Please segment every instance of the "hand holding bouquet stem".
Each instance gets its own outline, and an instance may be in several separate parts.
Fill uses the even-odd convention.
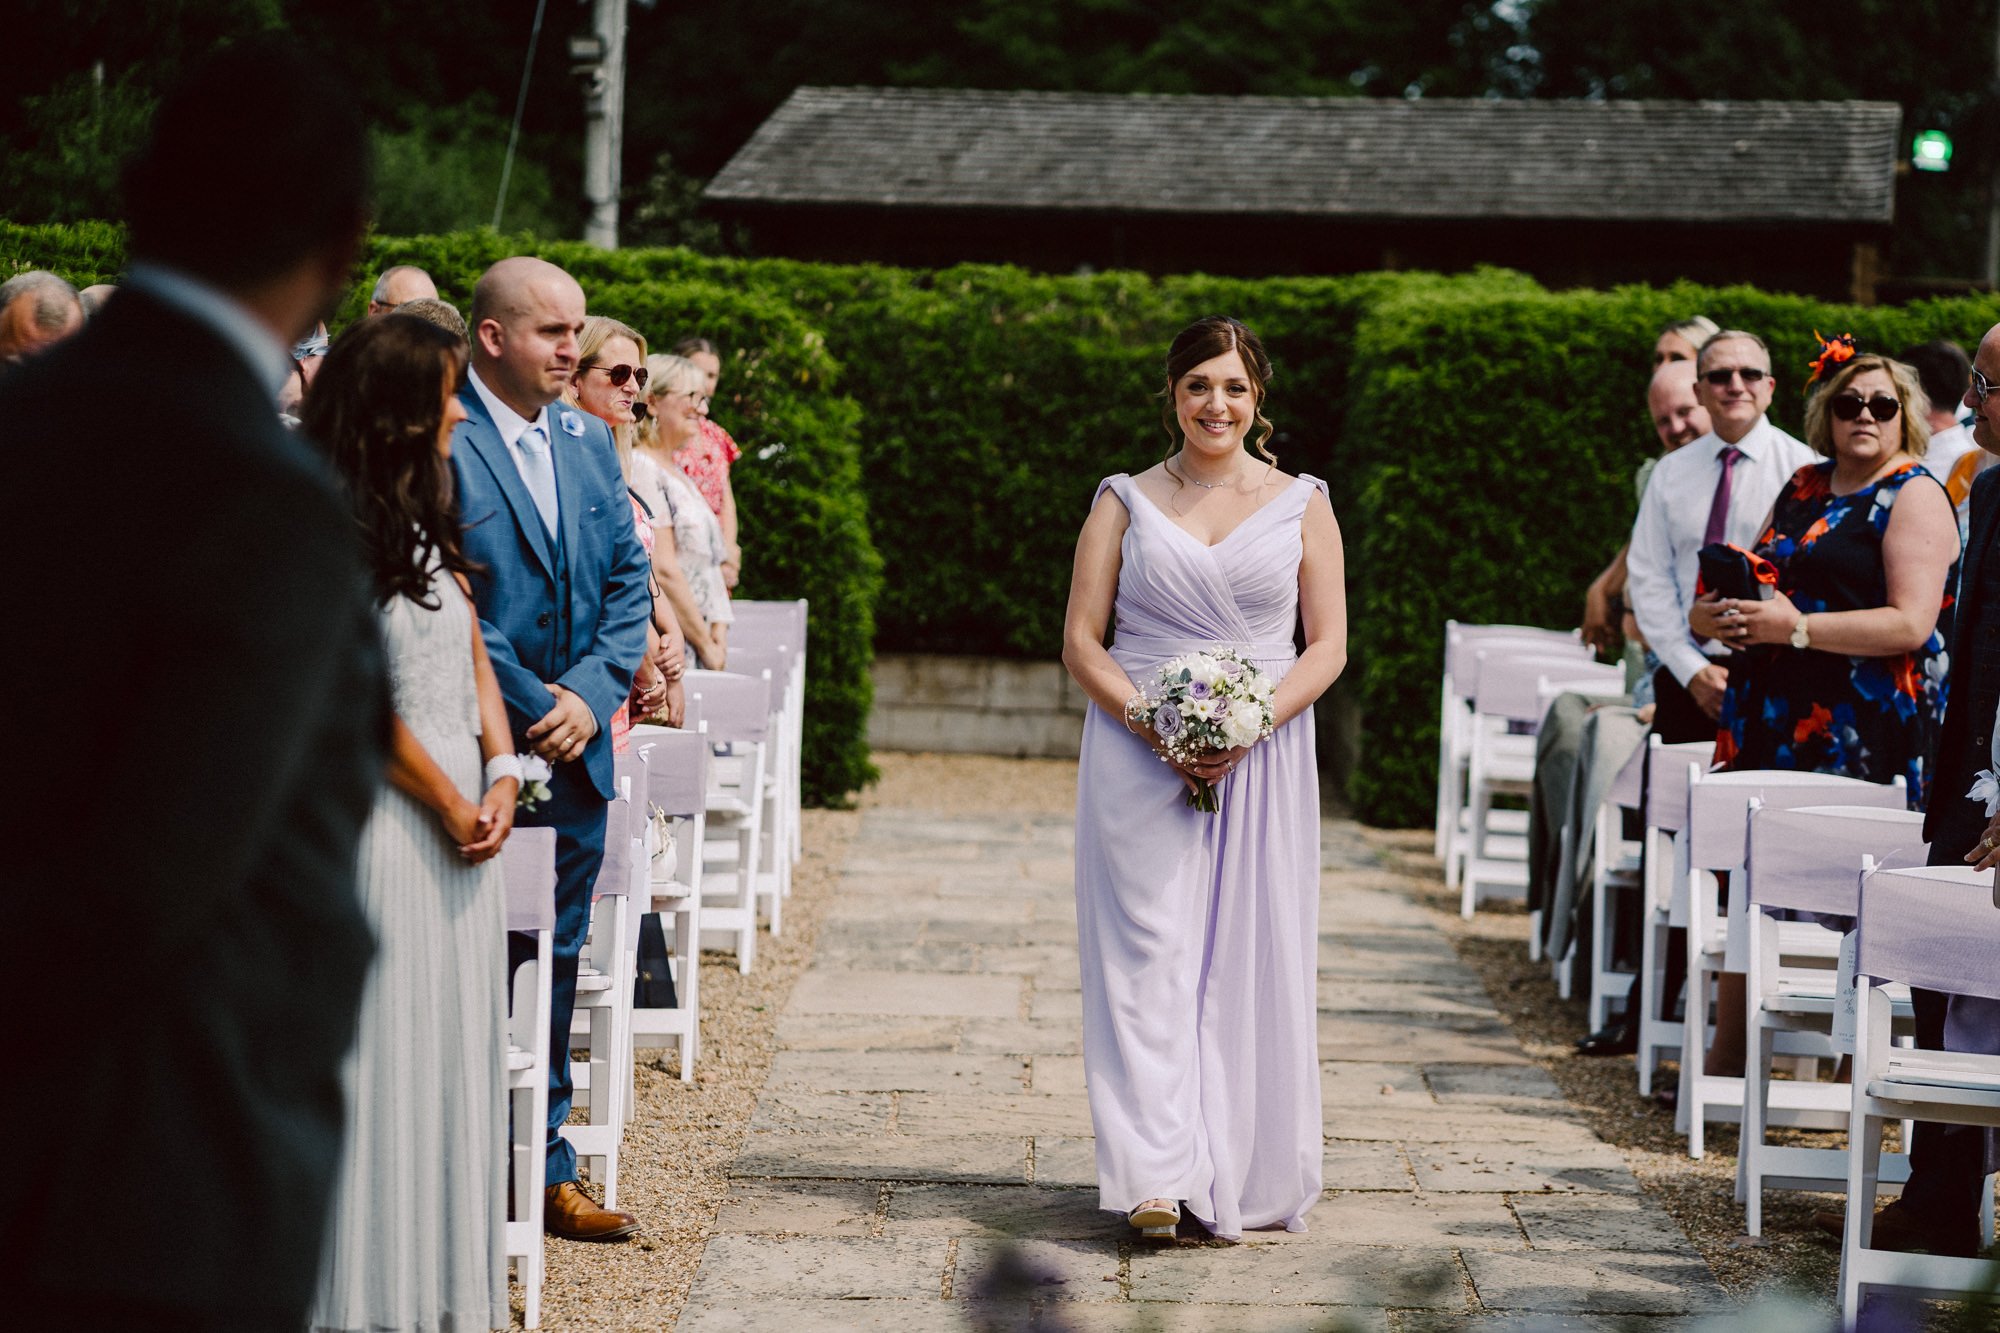
[[[1268,676],[1231,650],[1185,654],[1162,665],[1152,686],[1127,702],[1127,726],[1143,725],[1156,752],[1181,772],[1190,785],[1187,805],[1210,814],[1220,809],[1215,785],[1224,779],[1253,744],[1269,736],[1273,729],[1272,696],[1275,687]]]

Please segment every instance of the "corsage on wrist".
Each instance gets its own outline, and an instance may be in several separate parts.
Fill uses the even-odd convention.
[[[489,788],[498,780],[508,777],[515,778],[519,785],[516,802],[517,810],[531,811],[552,795],[547,784],[552,772],[547,761],[534,754],[498,755],[486,761],[486,783]]]

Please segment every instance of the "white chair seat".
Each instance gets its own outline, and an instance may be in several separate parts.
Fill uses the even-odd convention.
[[[1953,1059],[1948,1052],[1924,1052],[1907,1056],[1891,1055],[1881,1083],[1942,1090],[1964,1090],[1988,1093],[2000,1089],[2000,1071],[1993,1070],[1989,1057],[1983,1069],[1970,1061]],[[1991,1101],[1988,1097],[1961,1104],[1984,1104]],[[1937,1101],[1957,1101],[1949,1096],[1938,1096]],[[1875,1087],[1871,1083],[1870,1092],[1876,1096]]]
[[[609,991],[615,983],[613,978],[600,974],[580,975],[577,980],[576,989],[579,994]]]

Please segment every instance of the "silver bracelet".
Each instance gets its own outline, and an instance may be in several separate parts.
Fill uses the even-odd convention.
[[[513,778],[519,784],[523,779],[523,770],[519,756],[514,754],[503,754],[494,756],[486,760],[484,768],[484,779],[485,787],[490,788],[502,778]]]

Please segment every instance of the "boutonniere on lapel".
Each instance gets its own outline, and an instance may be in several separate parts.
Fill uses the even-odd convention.
[[[559,422],[564,432],[572,437],[581,438],[585,432],[583,419],[574,411],[564,410],[559,413]]]

